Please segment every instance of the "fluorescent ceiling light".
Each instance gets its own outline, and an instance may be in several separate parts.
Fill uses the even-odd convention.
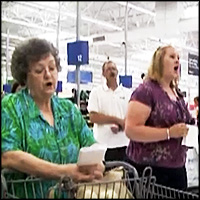
[[[119,48],[123,47],[121,45],[116,43],[104,41],[101,41],[97,42],[93,42],[92,45],[107,45]]]
[[[195,52],[198,53],[200,51],[198,49],[191,47],[182,45],[178,45],[176,44],[175,46],[185,49],[189,51]]]
[[[2,22],[3,21],[11,23],[25,26],[33,28],[36,28],[42,30],[49,31],[53,31],[53,32],[57,30],[50,28],[41,26],[36,24],[25,22],[19,20],[15,20],[7,18],[3,17],[5,18],[2,18]]]
[[[80,15],[81,19],[85,21],[100,25],[100,26],[107,27],[112,29],[121,31],[123,30],[122,28],[110,23],[107,23],[107,22],[95,19],[85,16]],[[38,8],[43,9],[47,11],[52,11],[50,12],[58,13],[58,10],[54,8],[48,7],[44,5],[40,5],[36,3],[19,2],[20,4]],[[76,18],[76,13],[71,13],[68,11],[64,10],[60,10],[60,13],[64,16],[68,16],[74,18]]]
[[[90,64],[93,64],[102,65],[102,61],[94,60],[92,60],[92,57],[89,61]]]
[[[148,10],[134,5],[130,3],[128,3],[128,7],[134,9],[143,13],[148,14],[154,17],[156,16],[156,13],[153,12]],[[121,5],[126,6],[126,2],[115,2]]]
[[[39,38],[44,38],[48,40],[55,40],[56,41],[57,34],[54,32],[55,33],[50,32],[52,33],[46,33],[38,35]],[[59,40],[67,39],[65,38],[68,37],[76,37],[76,36],[75,32],[74,34],[72,33],[66,32],[68,33],[64,32],[60,32],[59,35]]]
[[[1,45],[2,50],[3,49],[7,49],[6,45]],[[15,47],[13,47],[9,46],[8,49],[13,50],[15,50]]]
[[[9,19],[5,18],[2,18],[2,22],[3,21],[16,24],[28,27],[35,28],[41,30],[47,31],[50,32],[54,32],[54,34],[57,30],[52,28],[44,27],[36,24],[25,22],[18,20]],[[62,34],[63,38],[65,34],[65,37],[75,37],[75,34],[73,34],[69,32],[63,32],[63,31],[59,33]],[[41,34],[38,36],[43,37],[45,38],[46,36],[45,35],[47,34],[48,37],[49,34],[53,34],[52,33],[43,33],[45,34]],[[12,39],[18,39],[16,38],[20,39],[20,37],[15,36],[17,37]],[[28,38],[24,38],[23,40],[26,39]]]
[[[3,65],[6,65],[7,64],[6,61],[1,61],[2,66]],[[9,62],[8,65],[11,65],[11,62]]]
[[[189,51],[192,51],[198,53],[199,51],[199,49],[184,45],[182,45],[178,42],[178,38],[177,40],[173,39],[172,39],[165,40],[167,39],[163,40],[162,38],[160,42],[160,38],[154,37],[150,37],[147,39],[153,40],[151,41],[156,41],[160,43],[162,44],[160,45],[165,45],[172,44],[172,45],[177,47],[180,48],[185,49]]]
[[[107,22],[94,19],[84,16],[83,16],[80,18],[86,21],[100,25],[104,27],[106,27],[111,28],[115,30],[121,31],[124,29],[122,28],[112,24],[108,23]]]
[[[184,10],[183,18],[187,19],[190,18],[198,18],[198,6],[193,7],[195,6],[191,7],[188,7],[188,8]]]
[[[14,35],[10,35],[9,33],[9,35],[5,33],[1,33],[1,36],[7,38],[8,37],[12,39],[15,39],[23,41],[25,40],[25,38]]]

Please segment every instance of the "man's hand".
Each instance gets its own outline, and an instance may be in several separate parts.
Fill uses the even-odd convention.
[[[118,121],[119,131],[124,131],[125,125],[125,120],[123,119],[119,119]]]
[[[113,124],[112,123],[111,129],[114,134],[117,134],[119,131],[119,125]]]

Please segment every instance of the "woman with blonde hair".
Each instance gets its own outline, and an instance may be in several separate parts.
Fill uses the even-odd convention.
[[[130,140],[127,150],[128,161],[137,169],[140,175],[146,166],[152,167],[153,173],[156,177],[157,183],[170,187],[183,190],[187,188],[187,175],[185,166],[187,147],[182,145],[181,146],[182,138],[187,135],[188,129],[186,125],[192,123],[192,118],[184,101],[183,96],[178,88],[179,72],[180,64],[179,55],[175,48],[170,45],[166,46],[160,47],[154,52],[151,65],[148,70],[145,81],[133,92],[128,106],[128,110],[125,123],[125,131]]]

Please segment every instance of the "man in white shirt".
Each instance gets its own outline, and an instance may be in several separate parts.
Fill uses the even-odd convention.
[[[105,156],[105,161],[118,160],[124,161],[126,154],[126,148],[130,140],[126,136],[124,129],[124,121],[128,104],[130,98],[131,92],[128,88],[123,87],[122,85],[118,86],[117,79],[118,71],[115,63],[111,61],[108,61],[103,64],[102,69],[102,73],[106,80],[106,83],[93,89],[90,94],[88,104],[88,109],[90,116],[91,121],[94,125],[93,130],[95,139],[100,143],[106,145],[108,149],[107,150]]]

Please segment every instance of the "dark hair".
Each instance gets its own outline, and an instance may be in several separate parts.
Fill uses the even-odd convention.
[[[184,91],[183,93],[180,89],[181,88],[175,87],[175,89],[179,97],[183,97],[181,98],[185,97]]]
[[[141,79],[143,79],[145,77],[145,73],[142,73],[141,75]]]
[[[14,82],[11,89],[11,93],[15,93],[18,87],[19,86],[21,85],[17,82]]]
[[[55,59],[56,65],[58,71],[61,71],[60,60],[58,55],[58,51],[53,45],[53,44],[44,39],[34,38],[33,38],[26,41],[25,41],[17,47],[15,49],[12,56],[11,65],[11,71],[12,75],[17,81],[20,85],[25,85],[27,80],[27,75],[29,68],[30,61],[31,62],[36,62],[51,53]]]
[[[22,85],[17,82],[16,80],[12,85],[11,92],[11,93],[15,93],[18,87],[21,86],[19,87],[23,87],[26,86],[22,84]]]

